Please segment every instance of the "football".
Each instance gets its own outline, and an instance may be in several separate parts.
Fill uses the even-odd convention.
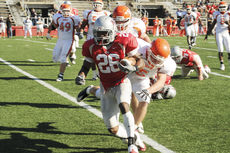
[[[136,62],[135,58],[128,56],[124,57],[120,62],[122,65],[126,66],[125,62],[124,61],[128,62],[129,63],[133,66],[137,63]]]
[[[205,65],[204,68],[204,69],[206,73],[210,73],[211,71],[211,69],[207,66],[209,65]]]

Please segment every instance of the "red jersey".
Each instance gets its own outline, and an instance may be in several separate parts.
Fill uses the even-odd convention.
[[[136,47],[137,48],[138,47],[138,43],[136,39],[132,34],[128,33],[117,33],[116,37],[112,45],[109,49],[104,48],[106,47],[100,46],[95,44],[94,39],[91,39],[87,41],[83,44],[82,51],[82,55],[88,58],[92,58],[96,65],[97,65],[100,76],[100,80],[105,90],[109,88],[110,87],[118,85],[122,82],[123,82],[124,78],[124,77],[128,74],[121,71],[120,70],[117,65],[121,59],[123,59],[129,53],[133,55],[137,53]]]
[[[202,15],[198,12],[197,11],[196,23],[194,24],[198,23],[198,20],[201,16]]]
[[[209,14],[213,14],[214,11],[215,13],[215,10],[211,10],[207,13]]]
[[[176,19],[172,20],[172,25],[175,26],[176,20],[174,20]]]
[[[189,67],[193,66],[192,60],[193,62],[193,56],[198,54],[194,52],[187,49],[182,49],[182,55],[183,57],[180,63],[176,63],[179,65],[184,65]]]
[[[172,22],[172,20],[171,19],[167,19],[166,22],[167,26],[170,26]]]
[[[72,12],[70,12],[74,15],[78,15],[79,14],[78,9],[74,8],[72,8]]]
[[[182,20],[180,24],[181,27],[184,27],[185,25],[185,20]]]

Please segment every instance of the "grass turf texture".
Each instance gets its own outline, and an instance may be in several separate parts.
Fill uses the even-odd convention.
[[[0,153],[21,152],[25,153],[36,152],[54,152],[58,153],[91,152],[116,152],[123,153],[127,152],[127,145],[122,143],[120,139],[113,136],[109,133],[104,125],[103,120],[90,112],[38,83],[1,62],[0,63],[0,114],[1,118],[0,133]],[[211,74],[209,80],[198,81],[196,73],[192,72],[191,77],[182,78],[180,69],[177,69],[171,83],[177,91],[177,95],[174,99],[166,100],[155,100],[150,103],[147,115],[143,123],[146,135],[171,150],[182,153],[213,152],[229,152],[230,135],[229,114],[229,89],[228,78]],[[55,37],[50,41],[43,39],[15,37],[11,39],[0,40],[0,57],[21,69],[63,91],[74,97],[83,89],[90,84],[99,85],[99,80],[95,81],[91,81],[92,75],[92,71],[89,72],[85,86],[79,86],[75,85],[75,79],[81,67],[84,58],[81,54],[81,49],[77,49],[76,54],[77,57],[76,64],[67,68],[64,77],[65,81],[61,82],[55,81],[59,72],[59,63],[52,63],[52,50],[54,47],[57,39]],[[210,36],[207,42],[203,42],[204,36],[197,37],[197,47],[193,47],[192,50],[199,54],[203,62],[203,65],[207,64],[211,69],[212,72],[230,76],[230,68],[227,58],[227,53],[224,52],[225,71],[219,71],[220,64],[217,56],[218,52],[214,37]],[[161,37],[168,41],[173,48],[176,44],[182,48],[188,48],[187,42],[185,37]],[[93,107],[100,110],[100,103],[94,96],[90,96],[83,101]],[[158,151],[147,145],[147,153],[154,153]],[[80,40],[80,47],[84,41]],[[28,59],[36,60],[33,62],[29,61]],[[156,38],[150,37],[152,40]]]

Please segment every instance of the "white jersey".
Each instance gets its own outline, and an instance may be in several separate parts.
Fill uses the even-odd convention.
[[[74,28],[79,25],[81,20],[80,17],[75,15],[75,16],[68,17],[66,18],[62,16],[58,18],[55,20],[54,21],[55,24],[58,28],[58,33],[59,39],[65,40],[74,39],[75,30]]]
[[[184,17],[185,22],[185,26],[186,28],[188,23],[192,23],[196,20],[197,16],[198,15],[194,12],[189,13],[191,14],[186,14]]]
[[[38,20],[36,21],[37,25],[37,29],[42,29],[43,27],[43,21],[42,20]]]
[[[139,45],[138,50],[145,62],[145,66],[144,68],[140,70],[135,73],[133,73],[129,75],[129,79],[130,79],[132,83],[133,80],[142,79],[149,79],[149,77],[152,77],[157,74],[157,72],[163,73],[169,75],[167,76],[172,76],[174,73],[176,69],[176,64],[174,60],[169,56],[169,57],[165,59],[164,63],[161,65],[159,65],[155,66],[148,62],[147,59],[147,51],[150,47],[151,45],[147,42],[141,39],[137,38],[137,39]]]
[[[132,17],[131,22],[131,27],[128,32],[132,33],[135,37],[139,38],[141,35],[146,33],[146,27],[144,23],[141,19],[134,17]]]
[[[4,20],[0,22],[0,29],[5,29],[6,28]]]
[[[212,15],[214,20],[215,18],[216,20],[217,15],[218,15],[222,14],[218,11],[214,11]]]
[[[225,22],[225,21],[229,21],[229,17],[228,13],[226,13],[222,15],[222,14],[217,15],[215,19],[217,24],[216,31],[216,33],[228,33],[228,26]]]
[[[101,16],[109,16],[111,13],[109,11],[103,10],[99,12],[97,12],[93,10],[85,10],[83,13],[83,21],[87,21],[88,23],[88,34],[93,36],[93,27],[94,23],[98,17],[99,18]]]
[[[57,20],[57,18],[62,17],[62,14],[61,13],[57,13],[53,15],[52,20]]]
[[[27,21],[27,19],[22,23],[24,24],[26,28],[30,29],[32,26],[32,22],[29,18]]]

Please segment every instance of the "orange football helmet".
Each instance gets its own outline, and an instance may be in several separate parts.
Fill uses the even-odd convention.
[[[150,49],[147,50],[147,58],[148,62],[149,62],[154,65],[162,65],[165,60],[170,54],[170,46],[168,42],[164,39],[160,38],[158,38],[152,41]]]
[[[61,11],[62,11],[63,18],[64,17],[69,17],[71,15],[71,11],[72,9],[70,5],[68,4],[64,4],[64,5]]]
[[[131,22],[131,18],[132,18],[130,9],[126,6],[122,5],[118,6],[114,9],[112,16],[114,20],[115,20],[117,25],[118,31],[124,31],[128,29]]]
[[[189,4],[186,8],[187,13],[191,13],[191,6]]]
[[[62,10],[65,4],[62,4],[60,7],[60,12]]]
[[[219,10],[222,14],[226,12],[227,10],[227,3],[223,1],[222,0],[219,4],[218,8]]]
[[[92,3],[94,11],[98,12],[102,11],[104,5],[102,0],[93,0],[93,3]]]

